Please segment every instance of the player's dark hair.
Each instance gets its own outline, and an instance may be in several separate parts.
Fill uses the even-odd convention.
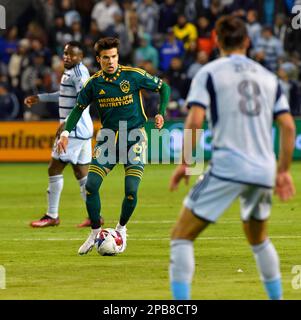
[[[108,50],[113,48],[117,48],[117,52],[119,52],[119,46],[120,42],[118,38],[109,37],[105,37],[100,39],[95,43],[94,48],[95,51],[97,56],[99,56],[102,50]]]
[[[67,43],[65,44],[73,47],[76,47],[82,51],[83,53],[83,48],[81,43],[77,41],[70,41]]]
[[[243,20],[237,17],[231,16],[224,16],[219,18],[216,24],[216,30],[217,36],[222,48],[227,51],[228,50],[239,49],[243,47],[244,40],[247,38],[248,34],[246,26]]]

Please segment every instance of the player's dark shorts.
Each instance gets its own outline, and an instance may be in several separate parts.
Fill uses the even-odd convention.
[[[129,173],[140,178],[142,177],[144,166],[146,162],[147,142],[147,136],[144,128],[138,128],[134,130],[122,132],[102,129],[98,139],[99,140],[94,148],[92,159],[89,170],[89,172],[94,172],[100,174],[103,178],[107,172],[113,169],[117,163],[124,164],[126,174]]]

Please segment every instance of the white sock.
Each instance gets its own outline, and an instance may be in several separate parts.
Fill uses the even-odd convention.
[[[278,255],[276,250],[274,246],[271,241],[268,239],[262,243],[258,245],[252,246],[252,248],[257,265],[257,267],[266,290],[269,297],[271,299],[277,300],[282,299],[282,289],[280,267],[280,263]]]
[[[55,176],[50,176],[49,179],[49,183],[47,191],[48,199],[48,206],[47,215],[51,217],[52,218],[57,218],[58,216],[58,211],[60,196],[63,188],[63,184],[64,180],[63,179],[63,175],[57,175]]]
[[[91,229],[92,234],[96,237],[96,236],[98,233],[99,231],[100,233],[101,228],[96,228],[98,229]]]
[[[170,280],[173,292],[174,299],[190,299],[190,286],[194,273],[195,266],[193,242],[189,240],[177,239],[179,240],[171,240],[171,256],[169,272],[170,276]]]
[[[81,196],[85,203],[86,201],[86,194],[85,185],[87,180],[87,176],[84,177],[80,179],[78,179],[78,181],[80,188],[80,192]]]
[[[262,243],[258,245],[252,246],[252,248],[254,255],[261,277],[262,281],[272,281],[276,279],[281,278],[280,271],[280,264],[278,255],[271,241],[268,239]]]
[[[120,230],[124,229],[125,228],[127,227],[125,226],[120,225],[120,223],[118,222],[115,229]]]

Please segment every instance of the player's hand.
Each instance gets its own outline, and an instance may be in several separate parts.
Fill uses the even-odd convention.
[[[40,101],[38,96],[36,95],[32,95],[34,96],[29,96],[24,99],[24,103],[27,107],[31,108],[30,107],[33,105],[39,102]]]
[[[61,136],[57,143],[56,147],[58,154],[60,154],[64,152],[65,153],[66,153],[68,142],[68,137],[62,136]]]
[[[164,123],[164,119],[162,115],[158,114],[155,117],[155,128],[159,129],[159,130],[163,127]]]
[[[292,198],[295,194],[295,188],[293,180],[291,175],[288,171],[284,171],[286,172],[277,173],[276,181],[276,185],[274,190],[275,194],[277,194],[281,201],[286,201]]]
[[[178,186],[181,180],[183,179],[185,180],[185,184],[188,185],[189,179],[189,177],[186,173],[187,166],[183,164],[179,164],[181,165],[178,165],[173,174],[170,180],[170,184],[169,187],[170,191],[174,191],[178,189]]]
[[[57,129],[56,134],[56,138],[58,138],[59,140],[60,136],[60,135],[64,129],[65,123],[64,121],[63,123],[61,123],[59,127]]]

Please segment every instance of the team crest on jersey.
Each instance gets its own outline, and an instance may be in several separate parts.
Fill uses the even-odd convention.
[[[121,91],[125,93],[128,93],[130,89],[130,85],[129,81],[125,80],[123,80],[122,82],[121,80],[120,87]]]

